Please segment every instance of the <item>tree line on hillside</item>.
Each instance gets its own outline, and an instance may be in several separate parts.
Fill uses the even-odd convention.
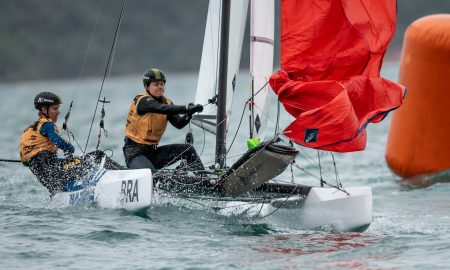
[[[84,76],[103,76],[122,4],[122,0],[97,1],[93,0],[76,1],[68,0],[1,0],[0,7],[2,14],[0,18],[0,81],[53,79],[58,78],[77,78],[81,71]],[[208,0],[182,1],[152,0],[127,0],[114,56],[113,75],[141,72],[150,66],[157,66],[162,69],[175,71],[198,70],[201,52],[208,5]],[[398,23],[396,35],[391,45],[391,50],[399,50],[404,30],[413,20],[428,14],[450,12],[450,1],[406,0],[398,0]],[[248,66],[249,52],[244,48],[242,56],[242,66]],[[276,0],[276,14],[279,14],[279,0]],[[279,62],[279,55],[276,54],[275,64]],[[244,42],[246,49],[249,45]],[[276,23],[277,30],[280,23]]]

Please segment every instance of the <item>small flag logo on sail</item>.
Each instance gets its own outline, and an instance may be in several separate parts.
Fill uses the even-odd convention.
[[[304,138],[304,142],[307,143],[316,142],[317,140],[319,129],[306,129],[305,132]]]

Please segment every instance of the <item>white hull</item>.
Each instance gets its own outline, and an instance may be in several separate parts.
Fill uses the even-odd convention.
[[[300,204],[296,207],[295,203],[284,207],[282,205],[283,201],[278,200],[275,205],[273,202],[265,208],[264,214],[268,214],[280,207],[273,215],[273,221],[281,225],[292,228],[301,224],[301,227],[313,229],[314,228],[329,229],[339,231],[363,231],[372,223],[372,192],[370,187],[361,187],[345,188],[349,195],[333,188],[315,188],[311,189],[303,204]],[[294,201],[296,198],[289,198]]]
[[[83,183],[79,183],[83,188],[77,190],[71,191],[60,192],[54,195],[51,202],[50,207],[57,208],[86,203],[97,203],[98,207],[113,209],[123,209],[131,211],[138,211],[149,207],[151,203],[152,197],[153,183],[151,171],[147,169],[121,170],[105,170],[101,169],[94,174],[87,180],[84,180]]]
[[[178,197],[167,195],[163,192],[155,192],[154,200],[154,204],[183,206],[189,208],[214,209],[213,211],[225,216],[231,216],[248,218],[252,218],[259,222],[264,222],[278,226],[289,228],[302,229],[321,229],[337,231],[363,231],[372,223],[372,192],[370,187],[355,187],[345,189],[350,194],[347,194],[334,188],[325,188],[313,187],[307,197],[299,196],[292,196],[274,199],[269,202],[261,203],[242,200],[232,200],[221,198],[212,197],[194,198],[190,197],[188,200]],[[193,199],[201,201],[200,203],[192,203]]]
[[[96,203],[99,207],[111,209],[124,209],[130,211],[138,211],[148,208],[151,204],[158,205],[171,205],[197,209],[211,209],[220,215],[249,218],[287,228],[312,229],[321,229],[341,231],[363,231],[369,226],[372,220],[372,193],[370,187],[354,187],[345,189],[348,193],[332,188],[312,187],[307,196],[295,195],[269,200],[262,203],[257,199],[243,197],[239,198],[206,196],[195,198],[191,196],[186,200],[180,195],[168,195],[162,191],[153,190],[153,181],[151,171],[147,169],[121,170],[102,170],[90,176],[88,180],[79,183],[78,187],[84,187],[74,191],[60,192],[53,196],[50,207],[57,208],[88,203]],[[200,203],[191,203],[197,199]]]

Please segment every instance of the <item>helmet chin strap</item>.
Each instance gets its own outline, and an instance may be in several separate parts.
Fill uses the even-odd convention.
[[[47,118],[50,118],[48,114],[49,106],[46,106],[47,110],[47,113],[44,113],[43,109],[42,111],[42,107],[43,107],[45,106],[41,106],[40,112]]]
[[[146,92],[155,99],[159,100],[163,97],[162,96],[160,97],[156,97],[150,93],[150,92],[146,87]]]

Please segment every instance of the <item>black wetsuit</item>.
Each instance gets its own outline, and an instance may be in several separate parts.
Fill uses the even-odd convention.
[[[142,168],[150,168],[154,174],[157,170],[170,165],[180,160],[185,159],[191,170],[204,170],[204,167],[197,153],[192,145],[188,144],[171,144],[162,146],[141,144],[134,141],[127,137],[125,137],[125,143],[123,150],[127,167],[135,169]],[[186,112],[186,108],[183,106],[164,104],[161,98],[156,98],[154,97],[149,99],[143,98],[137,106],[137,112],[140,116],[146,113],[157,113],[167,115],[169,122],[175,127],[180,129],[186,126],[192,118],[189,114],[181,115],[183,116],[178,115]]]

